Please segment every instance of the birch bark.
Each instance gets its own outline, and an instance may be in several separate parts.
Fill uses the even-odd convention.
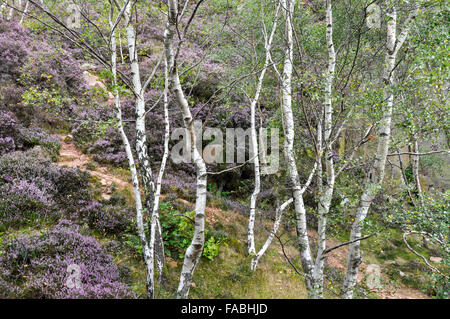
[[[5,2],[1,4],[0,5],[0,17],[3,18],[3,12],[6,6],[6,2]]]
[[[202,253],[204,244],[205,228],[205,214],[207,181],[207,176],[206,165],[201,155],[201,150],[197,149],[197,143],[193,119],[189,105],[183,92],[178,73],[177,62],[174,51],[174,35],[178,22],[178,4],[176,0],[168,0],[168,19],[164,36],[165,50],[169,68],[169,87],[174,96],[183,116],[184,124],[190,135],[191,141],[191,149],[192,159],[195,165],[197,178],[195,212],[195,220],[194,233],[192,241],[186,252],[180,278],[178,289],[176,294],[177,298],[187,298],[191,285],[194,272]]]
[[[127,1],[124,12],[128,49],[129,49],[130,65],[133,89],[136,100],[135,118],[136,120],[136,152],[139,166],[138,167],[141,176],[145,194],[145,206],[149,218],[148,222],[150,231],[150,247],[152,254],[152,259],[154,259],[155,247],[159,278],[163,281],[165,277],[164,273],[165,259],[164,249],[159,218],[158,209],[154,204],[159,204],[159,198],[160,194],[157,195],[148,153],[146,131],[146,122],[145,118],[146,114],[144,92],[145,88],[142,86],[138,56],[136,45],[136,34],[134,26],[131,22],[131,17],[132,1]],[[161,178],[164,171],[166,161],[164,160],[161,167],[160,172]],[[156,218],[155,223],[153,225],[153,218]]]
[[[419,167],[420,164],[419,161],[420,156],[416,154],[420,154],[419,146],[417,138],[414,134],[412,138],[413,146],[413,153],[415,153],[412,158],[412,171],[414,179],[415,187],[419,198],[423,203],[422,191],[420,182]]]
[[[306,213],[303,197],[303,193],[299,178],[294,152],[294,122],[292,106],[292,91],[293,51],[293,40],[292,19],[295,0],[281,0],[285,21],[285,34],[286,40],[285,55],[282,79],[282,107],[285,139],[284,144],[284,149],[288,170],[289,177],[292,189],[292,193],[294,200],[298,245],[300,253],[303,270],[306,275],[306,284],[308,291],[312,291],[312,276],[314,265],[307,232]]]
[[[374,161],[365,182],[364,190],[361,196],[352,227],[350,237],[351,241],[361,237],[362,231],[362,225],[368,213],[371,204],[380,189],[385,173],[385,166],[388,153],[391,133],[391,126],[394,98],[393,87],[394,89],[394,71],[397,54],[406,39],[411,26],[411,22],[418,12],[418,8],[414,9],[410,14],[405,23],[404,29],[397,38],[397,14],[395,6],[390,6],[387,11],[387,46],[384,69],[382,77],[382,81],[384,86],[384,100],[386,104],[383,107],[383,118],[381,119],[377,137],[378,143]],[[353,298],[354,290],[356,284],[359,267],[362,261],[360,249],[360,241],[354,241],[349,247],[347,261],[347,269],[343,284],[343,299],[349,299]]]
[[[20,26],[23,22],[25,17],[28,12],[29,5],[29,1],[27,1],[24,8],[23,13],[22,12],[21,18],[19,22],[19,24]]]
[[[254,228],[256,212],[256,204],[260,189],[261,180],[260,175],[260,168],[259,155],[258,136],[256,128],[256,108],[260,95],[265,74],[270,62],[270,52],[274,35],[277,27],[277,21],[279,10],[279,5],[277,5],[274,21],[270,35],[268,39],[265,39],[265,47],[266,53],[264,65],[259,77],[255,93],[250,105],[251,115],[251,143],[254,168],[255,181],[254,189],[251,197],[248,230],[248,254],[254,256],[254,261],[252,261],[252,270],[256,270],[257,261],[262,255],[256,253],[255,243]],[[265,145],[260,145],[263,150]],[[256,260],[257,255],[261,255]]]
[[[12,20],[14,16],[14,9],[11,7],[8,14],[7,19],[7,21],[12,21]],[[13,6],[15,5],[15,1],[13,0],[12,0],[12,4]]]
[[[319,220],[318,225],[318,246],[313,277],[313,290],[311,294],[312,298],[323,298],[323,288],[324,252],[326,248],[326,234],[327,216],[329,212],[334,190],[335,180],[335,170],[333,158],[331,138],[332,124],[332,115],[333,111],[332,102],[332,88],[335,71],[336,59],[333,38],[333,21],[331,0],[325,0],[326,8],[326,39],[328,50],[328,65],[325,80],[324,117],[324,145],[319,144],[319,148],[320,152],[318,156],[319,167],[321,167],[321,153],[325,147],[325,161],[326,177],[327,183],[323,186],[322,171],[320,168],[319,177],[319,186],[320,192],[319,196],[318,211]],[[322,128],[320,124],[318,131],[318,135],[322,136],[321,132]]]
[[[117,56],[116,33],[112,31],[110,40],[111,46],[111,69],[113,77],[113,92],[115,99],[116,116],[119,133],[120,133],[127,157],[132,178],[133,191],[135,199],[136,217],[138,232],[143,252],[147,272],[146,277],[147,293],[149,298],[154,298],[154,266],[152,252],[148,244],[144,228],[143,213],[143,209],[139,181],[139,176],[129,140],[124,130],[122,118],[122,113],[120,97],[117,87]],[[112,15],[113,13],[113,7],[111,3],[111,9],[109,19],[111,30],[113,27]]]

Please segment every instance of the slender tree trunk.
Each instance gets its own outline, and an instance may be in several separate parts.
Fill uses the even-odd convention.
[[[136,221],[140,240],[143,252],[147,272],[146,277],[147,293],[149,298],[153,298],[154,294],[154,270],[153,253],[148,244],[145,232],[144,223],[144,216],[139,183],[139,178],[134,158],[128,138],[124,130],[122,118],[122,113],[120,97],[117,87],[117,50],[115,32],[111,33],[111,69],[113,76],[113,84],[114,86],[113,93],[115,97],[116,117],[118,124],[118,128],[126,153],[132,178],[133,191],[135,199],[136,213]],[[113,10],[113,6],[111,3],[111,10],[109,18],[109,22],[112,30],[113,25],[112,18]]]
[[[145,118],[146,114],[144,93],[140,75],[140,70],[136,45],[136,34],[135,29],[131,21],[131,9],[132,1],[129,1],[125,9],[124,13],[128,47],[129,51],[131,74],[134,94],[136,99],[136,108],[135,112],[136,126],[136,152],[138,160],[140,173],[144,187],[145,197],[145,205],[148,217],[148,223],[150,231],[150,255],[152,262],[152,287],[148,288],[149,299],[154,297],[154,285],[153,281],[154,275],[154,261],[156,256],[160,280],[164,278],[164,270],[165,258],[158,209],[155,204],[156,197],[159,203],[159,194],[155,196],[156,191],[149,159],[147,146],[146,127],[146,122]],[[161,169],[160,174],[162,178],[165,166],[165,162]]]
[[[368,213],[371,204],[381,187],[385,172],[385,166],[388,152],[391,133],[391,126],[394,98],[394,71],[397,53],[403,44],[409,32],[411,22],[414,18],[418,11],[418,8],[411,12],[405,24],[404,29],[397,39],[397,17],[396,8],[393,6],[387,9],[387,48],[384,69],[382,79],[384,86],[384,94],[383,119],[382,117],[377,135],[378,143],[374,161],[367,177],[362,195],[361,196],[352,227],[350,236],[350,240],[354,240],[361,237],[362,231],[362,225]],[[360,249],[360,240],[349,245],[346,274],[343,284],[343,298],[348,299],[353,298],[354,289],[356,285],[359,266],[362,261]]]
[[[273,239],[279,228],[282,218],[284,211],[287,207],[287,206],[293,202],[293,199],[291,198],[280,206],[281,207],[277,208],[276,217],[273,227],[266,241],[259,251],[256,254],[253,258],[251,262],[251,268],[253,271],[256,270],[258,263],[260,259],[264,254],[270,245],[273,240]]]
[[[7,19],[7,21],[12,21],[14,17],[14,9],[11,7],[8,14]],[[15,6],[15,0],[12,0],[12,6]]]
[[[312,294],[313,298],[323,298],[323,286],[324,258],[323,253],[326,248],[326,234],[327,216],[329,212],[333,196],[335,181],[335,169],[334,165],[331,141],[332,121],[332,115],[333,111],[332,102],[332,88],[335,70],[336,57],[333,40],[333,21],[331,0],[325,0],[326,8],[326,36],[328,51],[328,66],[325,81],[324,122],[324,146],[319,144],[320,149],[325,148],[326,185],[323,185],[322,173],[320,170],[319,179],[319,186],[320,190],[318,208],[318,214],[319,218],[318,225],[318,248],[316,256],[316,260],[314,270],[313,281],[314,281]],[[321,168],[321,154],[319,154],[319,164]]]
[[[252,154],[249,155],[253,158],[255,180],[254,189],[251,197],[248,230],[248,254],[254,256],[252,263],[252,270],[256,270],[257,261],[261,256],[261,255],[256,259],[256,254],[254,229],[256,212],[256,204],[258,196],[260,192],[260,185],[261,183],[260,172],[259,149],[265,149],[264,145],[258,146],[258,136],[256,128],[256,108],[260,95],[265,74],[270,62],[270,52],[274,35],[276,30],[279,8],[279,4],[277,7],[270,36],[265,38],[265,47],[266,53],[264,65],[258,80],[255,94],[251,102],[250,108],[251,112],[251,140]]]
[[[418,155],[413,155],[412,158],[412,171],[414,179],[415,186],[417,193],[418,196],[421,201],[423,201],[422,191],[420,182],[419,167],[419,160],[420,156]],[[416,136],[414,134],[412,138],[413,146],[413,153],[415,154],[419,154],[420,152],[418,141]]]
[[[292,107],[292,88],[291,84],[292,80],[293,62],[293,42],[292,19],[295,0],[281,0],[281,5],[284,10],[286,43],[284,65],[282,79],[282,106],[284,126],[284,132],[285,136],[284,147],[285,156],[288,168],[288,172],[293,194],[295,210],[298,244],[303,270],[306,275],[306,284],[308,291],[312,291],[312,277],[314,265],[307,232],[306,213],[300,181],[294,153],[294,138],[295,134],[294,127],[294,121]]]
[[[189,293],[195,269],[201,257],[204,245],[205,227],[205,213],[207,185],[207,176],[206,165],[201,154],[201,150],[197,149],[197,144],[193,118],[190,109],[189,105],[184,95],[180,82],[177,65],[177,61],[175,57],[173,39],[177,24],[178,12],[178,4],[176,0],[168,0],[168,20],[164,36],[166,54],[169,67],[170,90],[172,91],[183,116],[184,124],[190,135],[192,160],[193,160],[196,168],[197,181],[196,194],[194,235],[191,243],[186,252],[180,278],[178,289],[176,294],[177,298],[187,298]]]
[[[156,240],[156,254],[159,255],[156,259],[159,281],[163,284],[167,284],[167,279],[165,275],[165,261],[164,244],[162,238],[162,230],[160,222],[159,209],[159,203],[161,191],[162,179],[164,174],[167,161],[169,154],[170,129],[169,114],[168,108],[169,106],[168,96],[169,84],[169,76],[167,59],[165,59],[164,64],[165,84],[163,96],[164,96],[163,106],[164,110],[164,122],[165,126],[164,145],[164,152],[161,163],[160,169],[157,180],[152,217],[152,227],[154,228],[156,239],[161,238],[161,240]],[[153,223],[156,225],[153,227]]]
[[[23,22],[25,17],[28,12],[29,5],[29,1],[27,1],[24,8],[23,13],[22,12],[21,18],[19,22],[19,24],[20,26]]]
[[[0,18],[3,18],[3,12],[6,6],[6,2],[5,2],[1,4],[0,5]]]

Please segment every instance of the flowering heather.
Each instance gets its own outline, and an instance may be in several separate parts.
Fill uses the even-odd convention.
[[[15,23],[6,23],[0,20],[0,79],[14,79],[20,74],[20,68],[30,53],[29,47],[31,40],[27,31]]]
[[[30,36],[30,32],[14,22],[7,22],[0,19],[0,74],[15,80],[17,76],[21,74],[26,77],[21,77],[21,83],[25,85],[38,85],[41,87],[49,87],[54,86],[69,90],[73,93],[77,93],[84,84],[83,72],[77,60],[66,50],[49,45],[45,38],[33,39]]]
[[[60,147],[60,143],[58,139],[55,135],[51,135],[45,132],[41,128],[35,127],[25,128],[20,129],[21,135],[24,142],[24,148],[26,149],[31,148],[35,146],[41,146],[46,149],[53,160],[56,160],[59,154]]]
[[[114,263],[111,256],[105,252],[95,238],[82,235],[78,226],[67,220],[62,220],[54,227],[48,231],[41,234],[35,234],[28,236],[23,235],[9,240],[4,247],[4,251],[0,258],[0,297],[7,298],[40,298],[51,299],[80,298],[135,298],[135,294],[124,284],[120,280],[120,276],[118,268]],[[67,284],[71,275],[68,271],[69,265],[77,265],[80,270],[80,285],[72,288]]]
[[[26,181],[26,180],[15,179],[10,183],[6,183],[0,186],[0,222],[9,225],[15,225],[33,222],[37,219],[47,219],[55,216],[53,208],[55,204],[52,199],[52,197],[48,190],[38,186],[36,183]]]
[[[89,202],[83,201],[79,201],[79,209],[70,215],[72,218],[81,222],[88,224],[90,228],[95,229],[101,232],[109,234],[118,234],[126,230],[132,225],[134,214],[132,210],[116,205],[107,205],[94,201]]]
[[[18,121],[12,113],[0,111],[0,155],[6,154],[15,150],[26,150],[34,147],[35,146],[41,146],[46,149],[53,159],[55,160],[59,152],[60,143],[56,136],[51,135],[45,132],[40,127],[25,127]]]
[[[0,137],[0,156],[13,151],[16,149],[16,146],[14,141],[13,138],[9,137],[5,137],[5,138]]]
[[[58,167],[45,157],[42,152],[36,148],[25,152],[16,151],[0,157],[0,188],[2,203],[0,215],[0,222],[5,223],[21,223],[27,221],[30,216],[48,217],[48,212],[54,210],[49,208],[58,207],[62,212],[71,210],[78,201],[90,198],[89,185],[89,174],[76,169]]]

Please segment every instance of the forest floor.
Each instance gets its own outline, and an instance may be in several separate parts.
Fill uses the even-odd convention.
[[[261,260],[258,271],[253,274],[245,270],[249,261],[245,256],[246,217],[234,211],[228,211],[209,205],[206,210],[207,224],[213,225],[219,222],[237,239],[229,245],[221,246],[219,255],[213,262],[202,261],[197,270],[191,294],[193,298],[227,298],[306,298],[306,293],[302,278],[287,264],[282,248],[275,239],[266,255]],[[130,182],[110,168],[96,163],[87,155],[82,153],[75,145],[70,135],[59,135],[61,147],[58,165],[88,171],[101,184],[101,195],[104,199],[108,200],[113,192],[118,189],[131,188]],[[407,286],[400,282],[394,283],[384,271],[390,263],[381,264],[375,253],[366,251],[366,261],[362,264],[358,279],[359,283],[366,278],[366,269],[370,262],[375,262],[381,266],[383,288],[372,291],[372,297],[387,299],[425,299],[430,297],[418,290]],[[345,270],[345,265],[348,249],[344,246],[331,252],[327,257],[326,261],[327,265],[342,275]],[[168,258],[169,271],[175,282],[181,263]],[[290,256],[298,256],[293,243],[284,246],[286,254]],[[333,288],[331,281],[325,285],[330,293],[329,298],[338,297],[332,293]],[[327,241],[329,247],[339,244],[339,240],[331,238]],[[141,269],[137,266],[135,280],[139,280]],[[178,199],[184,206],[193,206],[190,202]],[[308,235],[312,238],[318,237],[314,231],[310,231]],[[265,240],[263,234],[259,240]],[[249,281],[243,275],[251,277]],[[220,269],[221,276],[216,275]]]

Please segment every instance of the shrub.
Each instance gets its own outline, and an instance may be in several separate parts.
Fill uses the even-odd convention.
[[[5,250],[0,258],[0,297],[7,298],[44,298],[48,299],[75,298],[134,298],[135,294],[124,284],[120,280],[119,270],[113,262],[112,257],[104,252],[100,244],[92,237],[85,236],[80,233],[79,227],[63,219],[57,226],[42,234],[34,234],[30,236],[21,236],[9,240],[4,246]],[[70,265],[76,265],[80,270],[80,287],[68,285],[71,275],[68,271]]]
[[[102,204],[96,201],[87,203],[74,214],[72,216],[79,220],[88,224],[92,228],[107,234],[118,234],[127,230],[130,226],[132,222],[134,214],[131,210],[117,205],[109,205]]]
[[[52,197],[47,190],[40,187],[37,184],[23,180],[16,179],[9,183],[3,184],[0,188],[0,223],[7,225],[29,224],[37,219],[47,219],[51,216],[54,216],[53,208],[55,203],[53,202]]]
[[[42,146],[49,154],[53,160],[56,160],[60,149],[60,142],[56,136],[48,134],[38,127],[23,127],[20,122],[16,120],[13,114],[9,112],[0,112],[0,155],[6,154],[15,150],[26,150],[38,146]]]
[[[7,153],[13,152],[16,148],[14,141],[12,137],[6,137],[4,138],[0,137],[0,156],[1,156]]]
[[[122,141],[119,135],[115,130],[117,129],[109,128],[105,137],[98,140],[94,142],[93,146],[88,149],[88,152],[94,156],[92,156],[94,160],[100,163],[111,164],[117,166],[125,166],[127,163],[127,159],[126,154],[123,150],[123,146]]]
[[[20,183],[29,183],[24,185],[33,185],[44,193],[60,209],[64,211],[70,211],[74,209],[77,203],[81,200],[87,200],[90,198],[89,179],[89,174],[73,168],[62,168],[55,165],[37,148],[24,152],[17,151],[0,157],[0,186],[5,192],[10,189],[9,200],[17,200],[15,191],[19,191],[19,188],[11,186]]]
[[[61,145],[57,137],[53,135],[48,134],[41,129],[37,127],[30,128],[24,128],[20,129],[20,131],[24,145],[24,148],[27,149],[32,148],[36,146],[41,146],[47,150],[52,159],[56,161],[58,157]]]
[[[31,40],[26,31],[16,23],[8,23],[1,20],[0,21],[0,78],[9,78],[14,79],[20,74],[20,68],[30,53],[29,47]]]

